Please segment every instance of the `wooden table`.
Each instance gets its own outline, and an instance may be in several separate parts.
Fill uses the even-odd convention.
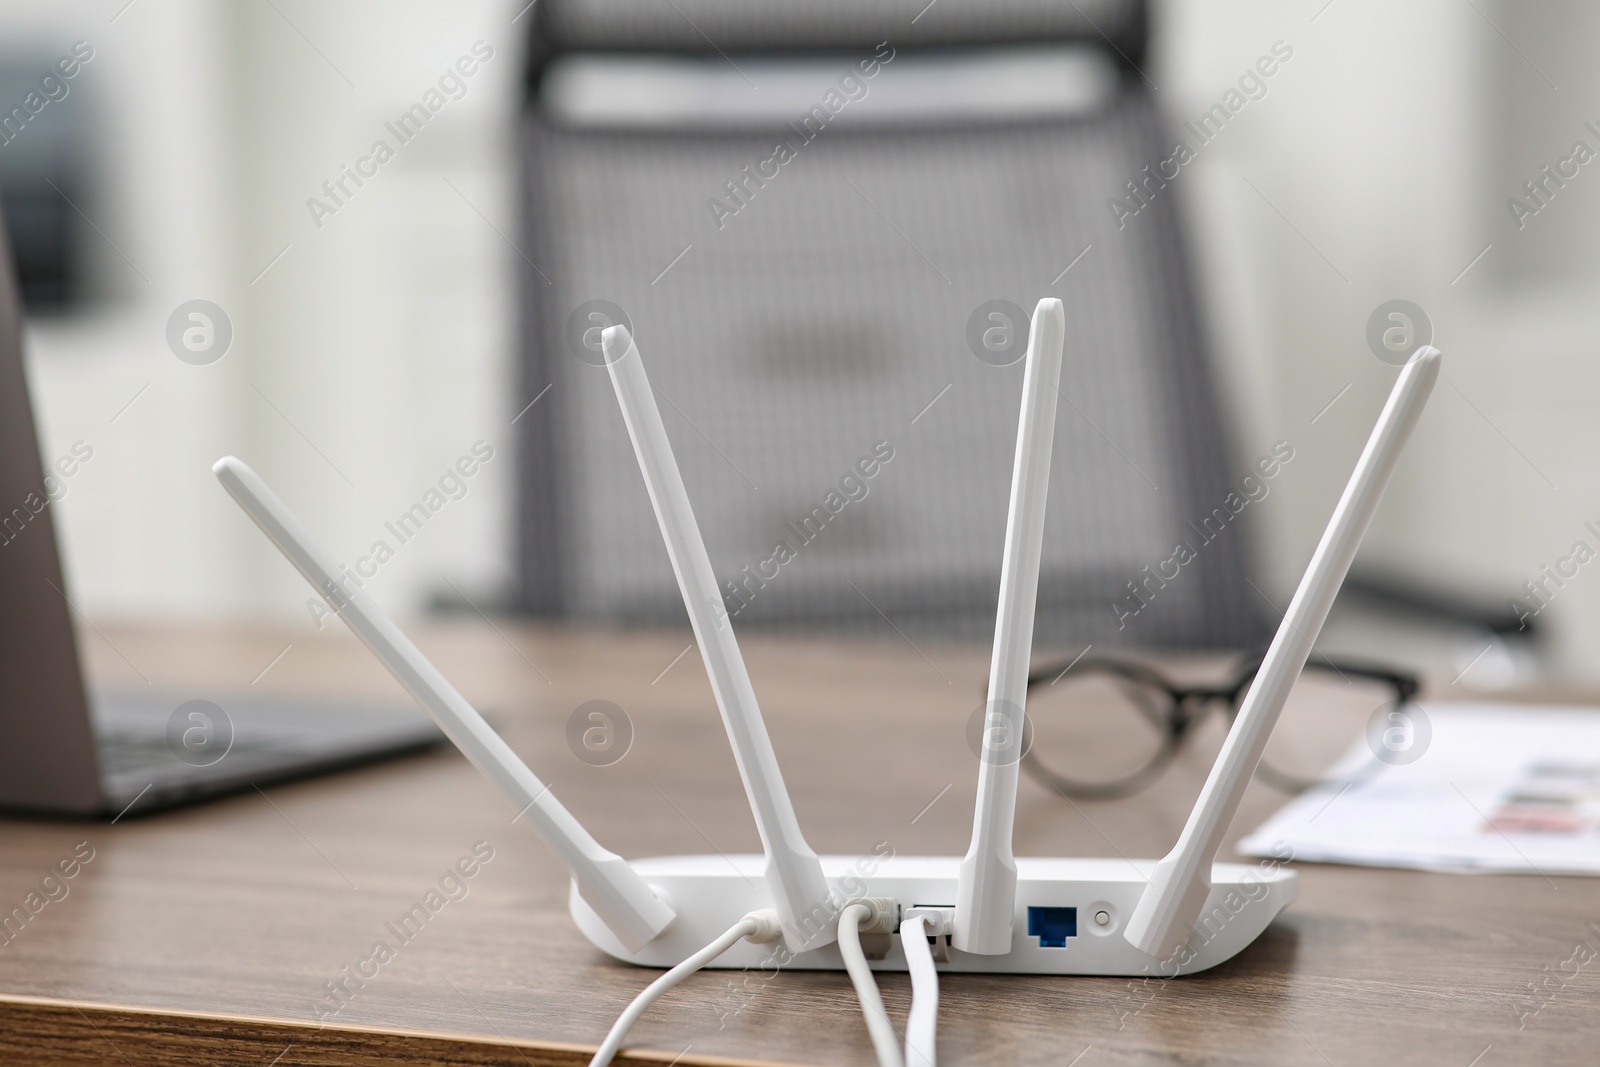
[[[578,1064],[650,973],[615,964],[583,941],[565,914],[566,879],[550,853],[460,757],[448,750],[113,825],[13,819],[0,823],[0,910],[14,907],[83,841],[94,857],[0,954],[0,1061],[7,1065],[122,1064]],[[1580,944],[1600,946],[1600,879],[1440,875],[1301,864],[1302,896],[1253,947],[1215,971],[1176,981],[945,976],[941,995],[940,1052],[946,1064],[1425,1064],[1590,1063],[1600,1059],[1600,961],[1566,977],[1558,970]],[[759,848],[703,672],[683,633],[622,634],[519,628],[504,624],[425,628],[418,640],[475,703],[497,710],[506,737],[606,845],[627,856]],[[884,840],[900,854],[964,852],[976,779],[963,728],[980,695],[987,650],[891,639],[827,643],[747,637],[748,661],[804,828],[818,852],[865,853]],[[671,995],[633,1030],[636,1062],[775,1061],[870,1065],[871,1047],[843,975],[788,973],[747,997],[732,973],[705,972]],[[88,641],[96,676],[212,697],[244,687],[288,645],[254,689],[387,696],[399,692],[357,645],[338,634],[167,631],[105,626]],[[1155,857],[1170,847],[1221,737],[1213,727],[1154,788],[1126,801],[1069,804],[1024,780],[1015,828],[1018,853]],[[494,857],[355,997],[319,1026],[327,988],[481,840]],[[615,766],[589,767],[567,748],[567,717],[590,698],[624,707],[636,728],[632,749]],[[1233,830],[1251,830],[1282,798],[1255,785]],[[905,975],[880,976],[891,1017],[902,1021],[909,997]],[[1546,983],[1545,1007],[1518,1029],[1529,983]]]

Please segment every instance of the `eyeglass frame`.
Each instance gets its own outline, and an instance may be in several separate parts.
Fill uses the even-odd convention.
[[[1205,719],[1214,703],[1224,703],[1230,723],[1236,718],[1240,701],[1260,670],[1265,652],[1245,658],[1231,683],[1220,686],[1179,686],[1157,670],[1138,661],[1099,657],[1077,659],[1030,672],[1027,682],[1029,692],[1048,678],[1052,685],[1070,674],[1103,673],[1142,685],[1167,697],[1169,709],[1156,725],[1164,731],[1161,746],[1145,766],[1121,778],[1102,783],[1090,783],[1068,778],[1046,766],[1031,744],[1025,744],[1020,760],[1023,769],[1033,778],[1064,797],[1083,799],[1114,799],[1129,796],[1148,787],[1167,770],[1196,725]],[[1339,661],[1313,655],[1305,666],[1382,683],[1394,691],[1393,707],[1404,707],[1415,699],[1422,685],[1415,673],[1373,664]],[[1308,779],[1276,769],[1262,759],[1254,775],[1277,790],[1295,795],[1328,783],[1322,779]],[[1150,714],[1140,702],[1129,700],[1141,713]]]

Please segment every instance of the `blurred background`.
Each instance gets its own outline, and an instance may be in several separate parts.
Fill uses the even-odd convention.
[[[355,561],[480,441],[494,456],[376,571],[369,588],[402,615],[463,608],[642,623],[683,619],[603,373],[561,348],[581,304],[612,300],[630,315],[657,386],[719,569],[732,581],[881,439],[896,450],[863,499],[751,603],[749,622],[863,630],[890,625],[963,638],[992,606],[1021,365],[991,366],[962,332],[985,300],[1066,299],[1070,317],[1120,299],[1103,351],[1069,344],[1058,454],[1040,640],[1069,656],[1088,642],[1236,646],[1265,634],[1288,599],[1395,375],[1367,345],[1368,318],[1395,298],[1424,308],[1447,369],[1366,545],[1323,648],[1399,656],[1472,686],[1600,678],[1600,568],[1560,564],[1600,521],[1593,286],[1600,266],[1600,178],[1579,162],[1548,180],[1581,141],[1600,150],[1597,70],[1582,44],[1600,34],[1600,10],[1575,3],[1159,0],[1143,18],[1124,3],[1086,4],[1058,18],[1006,4],[1019,31],[1054,17],[1075,58],[985,52],[994,81],[1035,64],[1057,92],[1047,155],[1022,117],[958,114],[939,135],[893,85],[953,85],[937,67],[963,39],[1004,34],[956,0],[900,5],[906,30],[865,98],[838,125],[729,219],[706,208],[755,150],[691,151],[718,121],[763,144],[737,94],[774,106],[792,80],[797,117],[882,37],[866,24],[824,49],[814,84],[767,53],[784,26],[719,30],[715,3],[671,5],[668,31],[623,3],[500,3],[88,0],[47,5],[0,2],[0,111],[19,106],[64,55],[81,68],[0,146],[0,189],[27,288],[29,368],[47,461],[85,442],[93,451],[56,505],[75,602],[91,618],[266,619],[312,628],[305,590],[218,488],[208,467],[230,451],[255,465],[342,559]],[[979,152],[991,126],[1015,137],[994,150],[1044,162],[1030,181],[1069,184],[1083,222],[985,233],[983,174],[951,179],[976,194],[942,203],[893,188],[896,173],[943,175]],[[1119,626],[1119,599],[1281,442],[1294,454],[1239,517],[1226,560],[1207,552],[1207,581],[1159,593],[1151,607],[1195,599],[1165,624]],[[1202,474],[1184,444],[1146,445],[1171,425],[1075,394],[1073,370],[1132,362],[1152,397],[1173,380],[1185,389],[1152,403],[1208,448]],[[199,298],[223,308],[233,331],[226,355],[203,366],[176,359],[166,337],[175,308]],[[700,335],[690,309],[785,305],[836,332]],[[1221,103],[1229,115],[1138,214],[1118,218],[1132,180]],[[926,331],[887,378],[860,383],[828,355],[909,322]],[[754,337],[802,369],[740,385],[695,357]],[[632,28],[621,59],[679,50],[685,62],[604,78],[605,18]],[[830,219],[862,271],[826,281],[826,250],[796,251]],[[818,374],[885,397],[830,420],[828,393],[806,392]],[[1029,261],[1030,282],[968,268],[968,248]],[[963,426],[1009,408],[972,450],[940,428],[941,404]],[[402,140],[390,126],[442,84],[442,104]],[[974,583],[970,603],[918,599],[940,577]],[[361,183],[343,179],[381,138],[395,148]],[[986,106],[1042,106],[1023,76]],[[1517,627],[1541,581],[1535,639]],[[1138,290],[1144,260],[1168,288]],[[638,232],[637,257],[606,257]],[[1116,388],[1112,371],[1081,388]],[[1078,548],[1100,556],[1074,572]],[[765,434],[784,455],[757,454]]]

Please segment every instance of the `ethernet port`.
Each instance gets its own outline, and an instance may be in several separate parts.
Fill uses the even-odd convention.
[[[1038,938],[1040,947],[1066,948],[1066,938],[1077,937],[1077,907],[1030,907],[1028,909],[1028,934]]]

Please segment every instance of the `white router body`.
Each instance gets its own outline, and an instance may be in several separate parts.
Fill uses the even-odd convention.
[[[1256,938],[1297,893],[1296,876],[1274,860],[1254,867],[1213,862],[1286,699],[1307,658],[1439,371],[1439,351],[1424,346],[1403,369],[1176,845],[1156,861],[1013,857],[1012,837],[1020,746],[1021,738],[1065,321],[1062,302],[1048,297],[1035,309],[1028,346],[971,846],[965,857],[817,856],[804,841],[637,348],[625,327],[609,327],[602,335],[606,361],[762,841],[763,855],[665,857],[627,862],[600,844],[391,621],[251,469],[229,456],[213,468],[226,488],[297,569],[557,853],[573,876],[572,916],[590,941],[619,960],[651,967],[674,967],[716,945],[749,913],[771,910],[781,930],[781,944],[737,940],[712,966],[843,970],[837,939],[841,914],[850,901],[882,897],[906,911],[937,908],[937,957],[946,972],[1170,976],[1205,970],[1231,958]],[[903,946],[884,939],[873,954],[878,969],[907,969]]]
[[[1171,977],[1205,970],[1228,960],[1249,945],[1298,894],[1296,873],[1276,863],[1214,865],[1210,893],[1195,934],[1185,950],[1159,961],[1137,949],[1121,934],[1144,889],[1155,860],[1019,857],[1011,950],[1003,955],[979,955],[940,945],[937,967],[946,972]],[[733,918],[769,905],[762,881],[765,857],[747,854],[655,857],[630,861],[632,867],[677,910],[674,923],[640,950],[630,952],[573,888],[569,910],[580,931],[598,948],[621,961],[659,969],[674,966],[725,931]],[[960,857],[822,855],[821,867],[839,903],[862,897],[889,897],[908,907],[953,905]],[[837,944],[790,954],[779,945],[740,941],[708,966],[713,968],[839,970],[844,968]],[[880,958],[869,960],[874,970],[905,971],[908,964],[899,940],[882,937]]]

